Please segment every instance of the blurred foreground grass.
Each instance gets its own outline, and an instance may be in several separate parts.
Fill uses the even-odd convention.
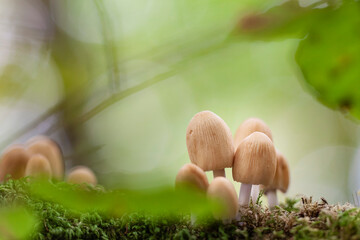
[[[204,197],[191,191],[174,191],[170,188],[145,192],[125,191],[127,190],[106,191],[100,187],[87,188],[61,183],[37,182],[31,184],[25,179],[11,180],[0,186],[0,202],[2,207],[0,217],[0,239],[7,239],[152,239],[282,239],[287,239],[293,237],[297,239],[358,239],[360,235],[360,210],[349,204],[341,205],[329,205],[325,199],[316,202],[304,197],[300,201],[289,199],[283,204],[271,211],[257,204],[241,209],[241,219],[225,225],[220,221],[213,220],[208,213],[210,209],[219,205],[208,202]],[[189,212],[196,212],[199,216],[197,225],[191,225]]]

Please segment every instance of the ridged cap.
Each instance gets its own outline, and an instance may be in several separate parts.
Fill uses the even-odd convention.
[[[12,179],[17,179],[21,178],[25,176],[25,169],[28,162],[30,156],[26,150],[22,145],[11,145],[6,149],[2,155],[0,165],[0,181],[4,181],[6,176],[6,175],[10,174]]]
[[[208,111],[203,111],[196,114],[191,120],[186,131],[186,140],[188,152],[191,162],[203,169],[205,171],[225,169],[232,166],[234,154],[234,149],[231,131],[224,121],[218,116],[212,112]]]
[[[70,170],[70,171],[67,177],[67,182],[77,184],[81,184],[85,183],[95,185],[97,184],[97,179],[95,175],[92,170],[87,167],[83,166],[77,166]]]
[[[40,154],[36,154],[32,156],[31,156],[27,164],[25,172],[25,176],[51,178],[52,174],[52,172],[50,164],[46,157]]]
[[[62,180],[64,176],[64,164],[61,151],[57,143],[55,142],[51,139],[47,137],[43,136],[38,136],[29,140],[27,144],[27,148],[29,152],[31,155],[40,154],[47,158],[50,164],[52,172],[53,177],[59,180]]]
[[[271,184],[266,186],[261,186],[265,190],[264,191],[277,189],[283,192],[283,193],[287,192],[289,185],[290,179],[290,175],[288,163],[285,157],[281,153],[277,151],[276,156],[277,162],[277,166],[275,176]]]
[[[268,136],[263,133],[259,132],[254,132],[244,139],[239,145],[236,151],[234,161],[233,170],[232,168],[233,178],[235,181],[247,184],[259,185],[260,184],[267,185],[271,183],[275,175],[276,169],[276,151],[272,142]]]
[[[176,177],[175,184],[177,188],[183,185],[189,185],[194,187],[205,192],[207,189],[209,185],[209,183],[205,173],[203,170],[194,164],[190,163],[188,163],[183,166],[179,171]]]
[[[238,127],[238,128],[235,134],[234,141],[234,145],[236,149],[238,145],[239,145],[241,141],[254,132],[261,132],[267,135],[271,140],[272,141],[273,140],[272,135],[272,133],[270,129],[266,124],[265,122],[260,119],[256,118],[250,118],[246,120]]]
[[[238,211],[238,199],[236,191],[233,185],[230,181],[223,177],[216,177],[210,184],[208,188],[207,195],[210,199],[214,199],[219,201],[223,204],[224,208],[224,212],[213,212],[214,216],[214,218],[219,219],[234,219]]]

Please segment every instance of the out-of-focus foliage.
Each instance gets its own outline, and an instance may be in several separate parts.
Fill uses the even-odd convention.
[[[350,111],[356,118],[360,118],[360,41],[360,4],[357,2],[352,2],[343,5],[337,9],[324,15],[312,24],[307,37],[300,42],[296,55],[296,60],[300,66],[306,80],[314,89],[317,96],[323,103],[332,108],[339,108]]]
[[[31,234],[35,230],[34,226],[36,226],[38,220],[37,220],[36,216],[29,212],[25,208],[21,207],[14,207],[12,208],[4,207],[0,209],[0,239],[24,239]]]
[[[331,108],[335,109],[348,110],[355,118],[360,118],[360,93],[358,90],[360,86],[360,58],[360,47],[359,43],[360,37],[358,33],[360,28],[360,4],[356,1],[316,1],[315,3],[305,6],[301,6],[300,2],[290,0],[278,6],[273,7],[263,13],[257,14],[251,14],[242,18],[234,33],[260,40],[276,40],[286,38],[302,38],[296,53],[296,60],[312,93],[324,104]]]
[[[141,211],[131,212],[120,214],[114,212],[116,205],[122,204],[117,196],[113,195],[114,199],[103,200],[109,197],[106,191],[98,187],[85,189],[81,187],[64,183],[55,183],[39,182],[32,186],[27,179],[10,180],[0,187],[0,205],[18,207],[0,211],[0,238],[7,239],[155,239],[273,239],[348,239],[360,233],[359,228],[360,217],[359,209],[348,204],[342,205],[329,205],[325,199],[316,202],[311,199],[302,197],[300,202],[291,198],[271,211],[257,204],[250,204],[249,208],[242,208],[240,222],[234,222],[225,225],[220,221],[207,217],[196,224],[190,224],[190,215],[188,211],[181,214],[170,214],[164,211],[175,208],[168,206],[173,205],[179,208],[178,213],[183,209],[184,204],[180,203],[183,198],[173,199],[174,193],[165,190],[170,197],[151,191],[147,194],[141,193],[126,193],[129,199],[135,200],[140,196],[149,198],[141,199],[143,207],[138,206]],[[167,199],[167,203],[159,199],[158,204],[162,204],[163,211],[159,211],[159,205],[154,204],[153,200],[159,197]],[[102,209],[94,207],[94,201],[98,201]],[[22,208],[18,208],[22,204],[32,211],[28,212]],[[153,211],[148,207],[154,207],[158,210]],[[104,208],[112,211],[104,213]],[[192,205],[196,207],[197,203],[193,201]],[[85,208],[95,208],[90,210]]]
[[[192,189],[178,189],[176,190],[172,187],[157,189],[153,189],[137,191],[133,190],[121,190],[107,191],[89,186],[88,189],[74,185],[70,185],[66,183],[53,184],[48,182],[40,181],[31,185],[30,192],[41,199],[56,202],[66,207],[75,211],[89,211],[94,210],[116,215],[132,212],[143,212],[156,215],[169,213],[174,214],[180,214],[186,212],[192,212],[201,215],[209,214],[212,208],[221,208],[217,203],[208,201],[205,194]]]

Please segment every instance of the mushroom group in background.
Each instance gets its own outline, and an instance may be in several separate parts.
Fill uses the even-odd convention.
[[[28,141],[27,144],[27,148],[28,152],[32,155],[39,154],[43,155],[49,162],[52,171],[52,175],[55,179],[59,180],[63,180],[64,176],[64,163],[62,157],[62,153],[60,148],[56,142],[49,138],[45,136],[36,136]]]
[[[274,206],[278,205],[277,193],[275,192],[278,190],[282,191],[284,193],[286,192],[289,186],[290,176],[289,169],[287,161],[283,155],[279,152],[278,151],[276,156],[277,162],[276,174],[271,184],[262,186],[261,187],[268,198],[268,202],[269,208],[273,208]]]
[[[236,150],[232,172],[234,181],[241,182],[239,197],[239,206],[248,206],[252,185],[269,185],[272,181],[275,175],[276,169],[276,150],[270,138],[262,132],[254,132],[241,141]]]
[[[219,212],[213,212],[214,219],[220,219],[224,221],[224,223],[231,222],[231,220],[235,218],[237,214],[238,210],[238,201],[236,191],[232,183],[227,179],[223,177],[216,177],[210,184],[208,188],[207,194],[208,198],[219,201],[222,206],[224,207],[223,211]]]
[[[6,180],[6,176],[10,174],[12,179],[18,179],[24,177],[25,173],[26,166],[29,160],[30,156],[30,155],[24,147],[25,146],[21,145],[15,144],[17,145],[12,145],[7,148],[4,152],[1,157],[0,168],[0,181],[2,181]]]
[[[70,170],[68,175],[67,178],[67,182],[75,184],[84,184],[95,185],[97,184],[97,180],[96,176],[93,172],[92,170],[87,167],[83,166],[76,166]]]
[[[36,154],[32,156],[31,156],[26,166],[25,175],[25,176],[29,176],[37,178],[43,178],[50,179],[52,175],[52,172],[50,164],[47,158],[40,154]]]
[[[203,169],[205,171],[213,171],[214,177],[222,176],[225,177],[225,168],[232,167],[234,154],[234,147],[232,135],[230,129],[222,119],[214,113],[209,111],[203,111],[196,114],[191,120],[186,131],[186,141],[188,152],[191,162]]]

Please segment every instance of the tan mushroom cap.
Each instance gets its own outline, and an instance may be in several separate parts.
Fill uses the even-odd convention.
[[[205,171],[225,169],[232,166],[234,154],[234,146],[231,131],[224,121],[218,116],[212,112],[208,111],[203,111],[196,114],[191,120],[186,131],[186,141],[188,152],[191,162],[203,169]]]
[[[272,135],[272,133],[270,129],[266,124],[265,122],[260,119],[256,118],[250,118],[246,120],[238,127],[238,128],[235,134],[234,141],[234,146],[237,147],[243,139],[244,139],[252,133],[255,132],[261,132],[267,135],[271,140],[272,141],[273,140]]]
[[[203,170],[194,164],[190,163],[188,163],[183,166],[179,171],[176,177],[175,183],[176,187],[177,188],[181,186],[182,185],[189,185],[194,187],[205,192],[207,189],[209,185],[209,183],[205,173]]]
[[[77,184],[81,184],[85,183],[95,185],[97,184],[97,179],[95,175],[92,170],[87,167],[83,166],[77,166],[70,170],[70,171],[67,177],[67,182]]]
[[[38,136],[34,138],[33,138],[28,141],[28,145],[27,149],[31,155],[40,154],[47,158],[50,164],[52,172],[53,177],[60,180],[63,179],[64,173],[64,163],[62,158],[62,154],[60,149],[56,142],[55,142],[49,138],[44,136]]]
[[[214,218],[219,219],[230,219],[235,218],[236,215],[238,211],[238,199],[236,191],[232,183],[227,179],[223,177],[216,177],[210,184],[207,191],[207,195],[210,199],[214,199],[220,201],[220,203],[222,203],[225,208],[223,212],[214,212]]]
[[[259,132],[254,132],[244,139],[239,145],[236,151],[235,155],[233,168],[232,170],[233,178],[235,181],[247,184],[259,185],[260,184],[267,185],[271,183],[275,175],[276,169],[276,151],[274,146],[272,142],[268,136],[263,133]]]
[[[2,155],[0,165],[0,181],[4,181],[6,176],[6,175],[10,174],[12,179],[17,179],[21,178],[25,176],[25,170],[30,156],[26,150],[23,146],[24,145],[12,145],[6,149]]]
[[[25,172],[25,176],[40,177],[52,178],[50,177],[52,176],[51,167],[49,161],[48,162],[47,158],[40,154],[36,154],[32,156],[31,156],[27,164]]]
[[[290,176],[288,163],[285,157],[281,153],[277,151],[276,154],[277,164],[276,173],[274,178],[271,184],[266,186],[262,186],[262,189],[264,189],[264,191],[277,189],[283,192],[284,193],[286,193],[288,189],[290,180]]]

